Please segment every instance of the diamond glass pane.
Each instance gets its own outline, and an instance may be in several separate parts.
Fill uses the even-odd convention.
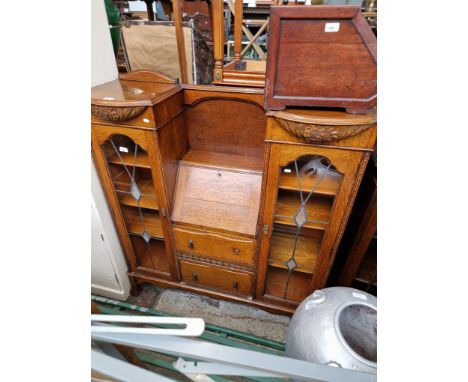
[[[293,256],[292,258],[287,261],[286,264],[289,270],[292,270],[297,267],[297,263],[295,259],[294,258]]]
[[[130,192],[133,197],[136,201],[139,201],[141,196],[141,193],[135,181],[132,179],[131,183]]]

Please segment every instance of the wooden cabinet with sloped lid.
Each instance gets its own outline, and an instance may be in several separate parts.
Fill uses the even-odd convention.
[[[376,112],[357,116],[334,110],[291,109],[265,112],[263,90],[217,86],[178,85],[165,76],[144,72],[133,72],[116,81],[92,89],[92,145],[93,153],[129,266],[129,275],[134,285],[146,283],[200,293],[216,298],[246,303],[274,312],[292,314],[297,305],[314,290],[324,287],[366,164],[375,142],[376,132]]]

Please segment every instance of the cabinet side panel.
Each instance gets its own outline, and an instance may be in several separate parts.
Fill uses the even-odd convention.
[[[168,210],[170,216],[172,213],[177,177],[178,165],[179,160],[185,155],[188,150],[188,139],[184,113],[180,114],[164,126],[158,130],[157,135],[158,133],[159,148],[164,181],[167,196]]]
[[[145,131],[148,148],[148,154],[151,165],[151,170],[156,190],[162,226],[166,251],[166,255],[168,256],[171,278],[176,279],[178,275],[173,244],[170,220],[170,215],[168,212],[168,201],[165,187],[160,154],[159,147],[161,147],[158,140],[158,136],[154,133]],[[162,212],[164,208],[165,212]]]

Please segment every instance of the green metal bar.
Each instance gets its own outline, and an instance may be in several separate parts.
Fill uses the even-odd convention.
[[[166,361],[155,358],[152,357],[144,353],[140,352],[135,352],[138,358],[142,361],[147,364],[165,369],[170,371],[179,372],[179,371],[174,368],[171,362]],[[173,379],[178,382],[183,382],[183,381],[179,379],[174,379],[171,375],[171,379]]]
[[[206,323],[205,328],[210,331],[219,332],[235,338],[254,343],[269,348],[274,349],[281,352],[285,352],[285,344],[277,341],[270,340],[245,333],[231,329],[216,325]],[[152,309],[115,300],[99,296],[91,295],[91,299],[94,301],[116,306],[134,311],[137,311],[145,314],[157,316],[174,316],[176,315],[169,314]],[[260,348],[257,350],[261,351]]]

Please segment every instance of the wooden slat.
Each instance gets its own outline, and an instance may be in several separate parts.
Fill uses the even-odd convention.
[[[131,194],[119,192],[117,194],[120,203],[124,205],[137,207],[139,204],[141,208],[146,208],[155,210],[159,209],[153,183],[151,179],[142,179],[136,182],[142,194],[138,203]]]
[[[261,173],[263,166],[263,158],[228,154],[205,151],[197,151],[191,150],[182,158],[182,163],[186,164],[199,165],[212,168],[221,169],[236,169]]]
[[[307,220],[317,220],[322,221],[325,223],[309,222],[305,223],[303,227],[315,229],[326,230],[330,215],[333,203],[329,198],[319,197],[311,197],[306,205],[307,215]],[[294,192],[285,191],[279,193],[277,203],[277,209],[275,217],[275,223],[283,224],[291,226],[296,226],[296,225],[293,219],[296,214],[301,202],[299,194]],[[292,217],[290,218],[276,216],[277,215]]]
[[[315,194],[335,196],[338,192],[340,184],[340,177],[336,176],[324,176],[317,187],[314,191]],[[278,188],[288,190],[299,190],[299,186],[296,174],[293,170],[291,173],[282,172],[280,178],[280,184]],[[309,192],[311,191],[317,181],[319,177],[316,173],[314,176],[305,176],[301,177],[301,187],[302,191]]]
[[[143,152],[138,152],[134,159],[134,154],[126,153],[119,153],[125,165],[129,166],[133,166],[142,168],[146,168],[150,169],[151,167],[147,154]],[[108,162],[121,165],[122,163],[120,159],[115,152],[108,160]]]
[[[161,221],[158,213],[143,211],[142,212],[144,223],[144,228],[141,220],[138,209],[134,207],[129,207],[123,206],[122,211],[127,228],[130,233],[142,234],[145,228],[149,235],[156,238],[164,238],[163,234]]]
[[[301,272],[311,274],[313,274],[321,246],[321,234],[316,238],[298,236],[295,254],[295,259],[298,265],[294,270],[294,272]],[[271,247],[269,261],[270,266],[287,269],[285,262],[289,260],[293,254],[294,244],[294,239],[295,235],[273,232],[271,243]]]

